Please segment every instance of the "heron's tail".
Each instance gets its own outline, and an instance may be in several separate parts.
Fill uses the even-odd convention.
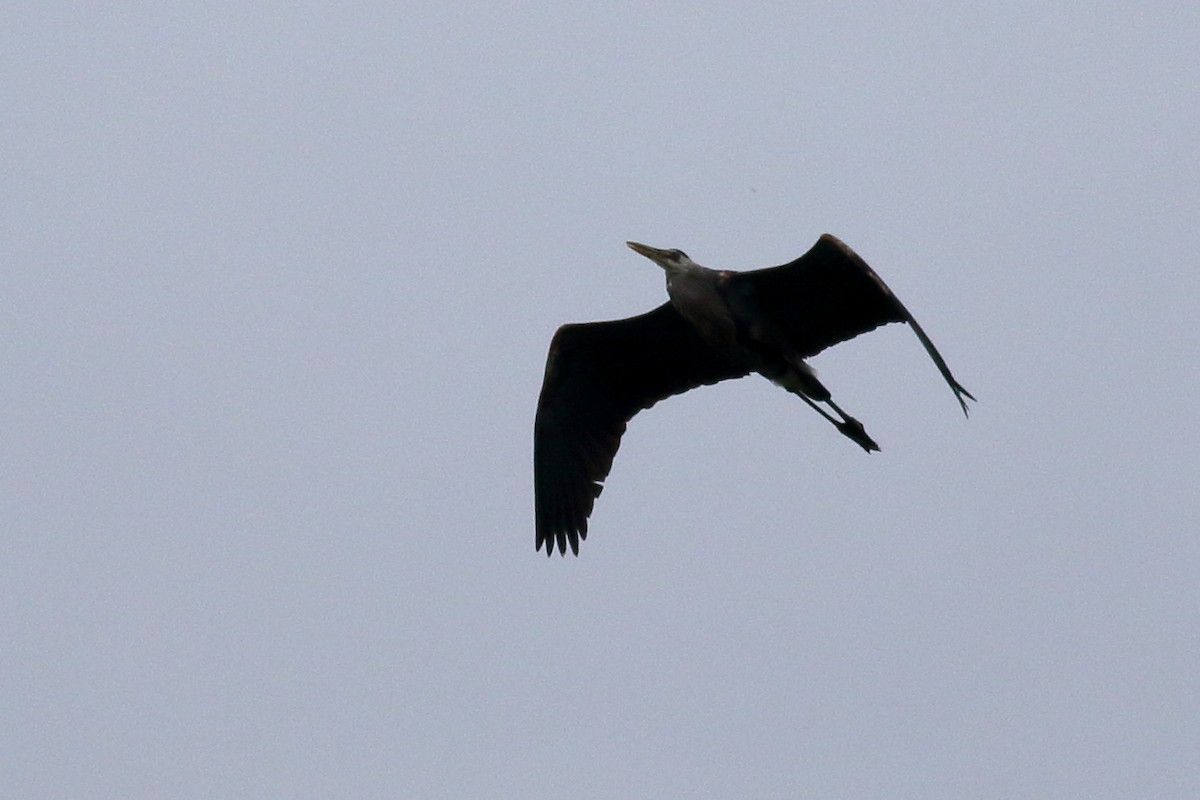
[[[788,359],[777,364],[773,374],[763,371],[766,377],[789,392],[803,396],[819,402],[827,402],[831,397],[831,393],[820,381],[815,370],[801,359]]]

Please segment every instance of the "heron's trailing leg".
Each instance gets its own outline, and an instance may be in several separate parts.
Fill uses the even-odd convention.
[[[879,445],[865,432],[864,427],[858,420],[847,414],[829,399],[824,401],[841,416],[841,420],[836,419],[821,407],[811,398],[801,392],[792,392],[802,399],[813,409],[832,424],[842,433],[868,452],[880,451]]]
[[[830,392],[819,380],[811,367],[798,358],[788,358],[782,365],[778,362],[766,364],[765,368],[760,368],[760,372],[786,390],[800,398],[837,428],[843,434],[868,452],[880,450],[879,446],[865,431],[864,427],[858,420],[847,414],[832,401]],[[823,401],[841,418],[836,418],[819,405]]]
[[[879,445],[865,432],[864,426],[855,418],[847,414],[831,400],[824,401],[842,417],[842,422],[833,422],[842,433],[862,447],[866,452],[880,451]]]

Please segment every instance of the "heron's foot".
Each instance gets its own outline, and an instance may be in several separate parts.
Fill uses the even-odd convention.
[[[842,433],[860,446],[867,452],[880,451],[880,449],[876,442],[866,433],[863,425],[851,416],[839,423],[835,423],[837,427]]]

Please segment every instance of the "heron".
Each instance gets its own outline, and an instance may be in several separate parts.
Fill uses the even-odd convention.
[[[805,360],[832,346],[891,322],[908,323],[952,390],[965,416],[973,396],[955,379],[938,350],[908,310],[865,261],[837,237],[824,233],[804,255],[782,266],[740,272],[702,267],[678,249],[659,249],[631,241],[627,246],[664,269],[668,301],[647,313],[623,319],[561,325],[551,340],[534,426],[535,549],[578,555],[580,541],[586,539],[590,514],[607,478],[627,425],[634,415],[666,398],[700,386],[757,373],[801,399],[867,453],[880,449],[858,420],[841,409]]]

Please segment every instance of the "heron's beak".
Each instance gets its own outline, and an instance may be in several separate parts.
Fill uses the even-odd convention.
[[[667,251],[651,247],[636,242],[628,241],[627,246],[639,254],[644,256],[655,262],[661,267],[666,267],[667,255]]]

